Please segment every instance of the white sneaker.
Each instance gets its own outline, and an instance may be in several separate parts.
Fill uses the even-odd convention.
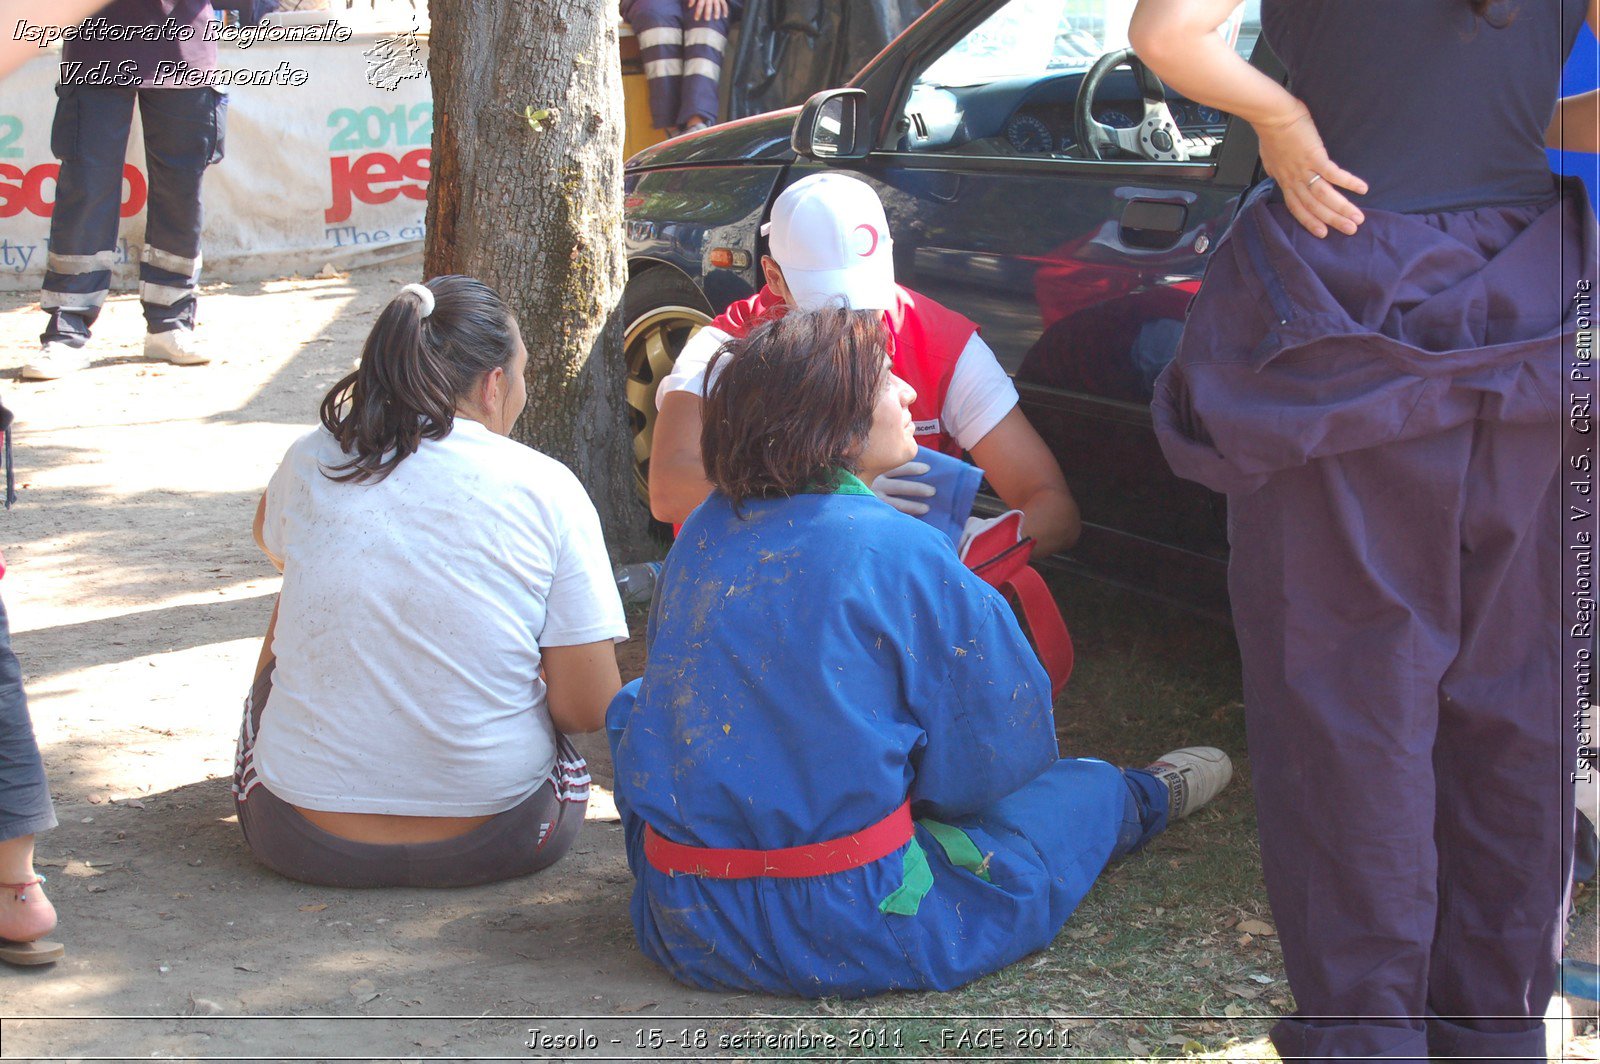
[[[144,354],[146,358],[165,361],[175,365],[188,366],[208,364],[211,359],[200,350],[191,330],[182,327],[158,333],[148,333],[145,340]]]
[[[90,360],[86,347],[76,347],[60,341],[50,341],[43,344],[38,355],[21,368],[20,379],[40,381],[54,380],[86,367]]]
[[[1224,751],[1212,747],[1188,747],[1170,752],[1145,768],[1166,782],[1170,797],[1170,820],[1182,819],[1212,800],[1231,780],[1232,770],[1231,760]]]

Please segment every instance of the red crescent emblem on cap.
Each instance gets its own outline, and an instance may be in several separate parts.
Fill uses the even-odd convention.
[[[865,230],[871,235],[872,241],[871,245],[866,251],[858,253],[860,257],[871,257],[875,252],[879,242],[879,235],[874,227],[864,223],[856,226],[856,231]]]

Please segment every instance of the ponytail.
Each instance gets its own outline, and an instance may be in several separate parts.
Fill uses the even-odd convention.
[[[358,483],[381,481],[425,439],[442,439],[451,431],[458,401],[472,392],[487,372],[510,365],[516,346],[514,326],[509,309],[493,290],[478,280],[456,274],[432,279],[424,286],[409,285],[383,309],[365,343],[358,368],[331,387],[321,405],[321,422],[351,459],[323,472],[333,480]]]

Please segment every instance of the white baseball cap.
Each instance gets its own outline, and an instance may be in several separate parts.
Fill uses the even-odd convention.
[[[842,297],[852,309],[888,310],[896,303],[891,237],[883,207],[874,189],[868,183],[843,174],[830,172],[808,176],[783,191],[775,202],[770,221],[761,228],[798,309],[814,309]]]

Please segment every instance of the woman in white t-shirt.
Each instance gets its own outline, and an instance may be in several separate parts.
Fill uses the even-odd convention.
[[[621,685],[612,644],[628,635],[594,507],[576,478],[561,464],[506,437],[526,402],[526,351],[508,307],[488,286],[467,277],[448,276],[406,287],[379,315],[356,370],[334,386],[321,405],[322,426],[293,444],[260,501],[254,527],[258,544],[285,576],[241,729],[234,788],[240,824],[257,859],[290,878],[335,886],[450,886],[488,882],[539,871],[568,850],[583,819],[588,787],[587,766],[563,736],[599,729],[607,702]]]

